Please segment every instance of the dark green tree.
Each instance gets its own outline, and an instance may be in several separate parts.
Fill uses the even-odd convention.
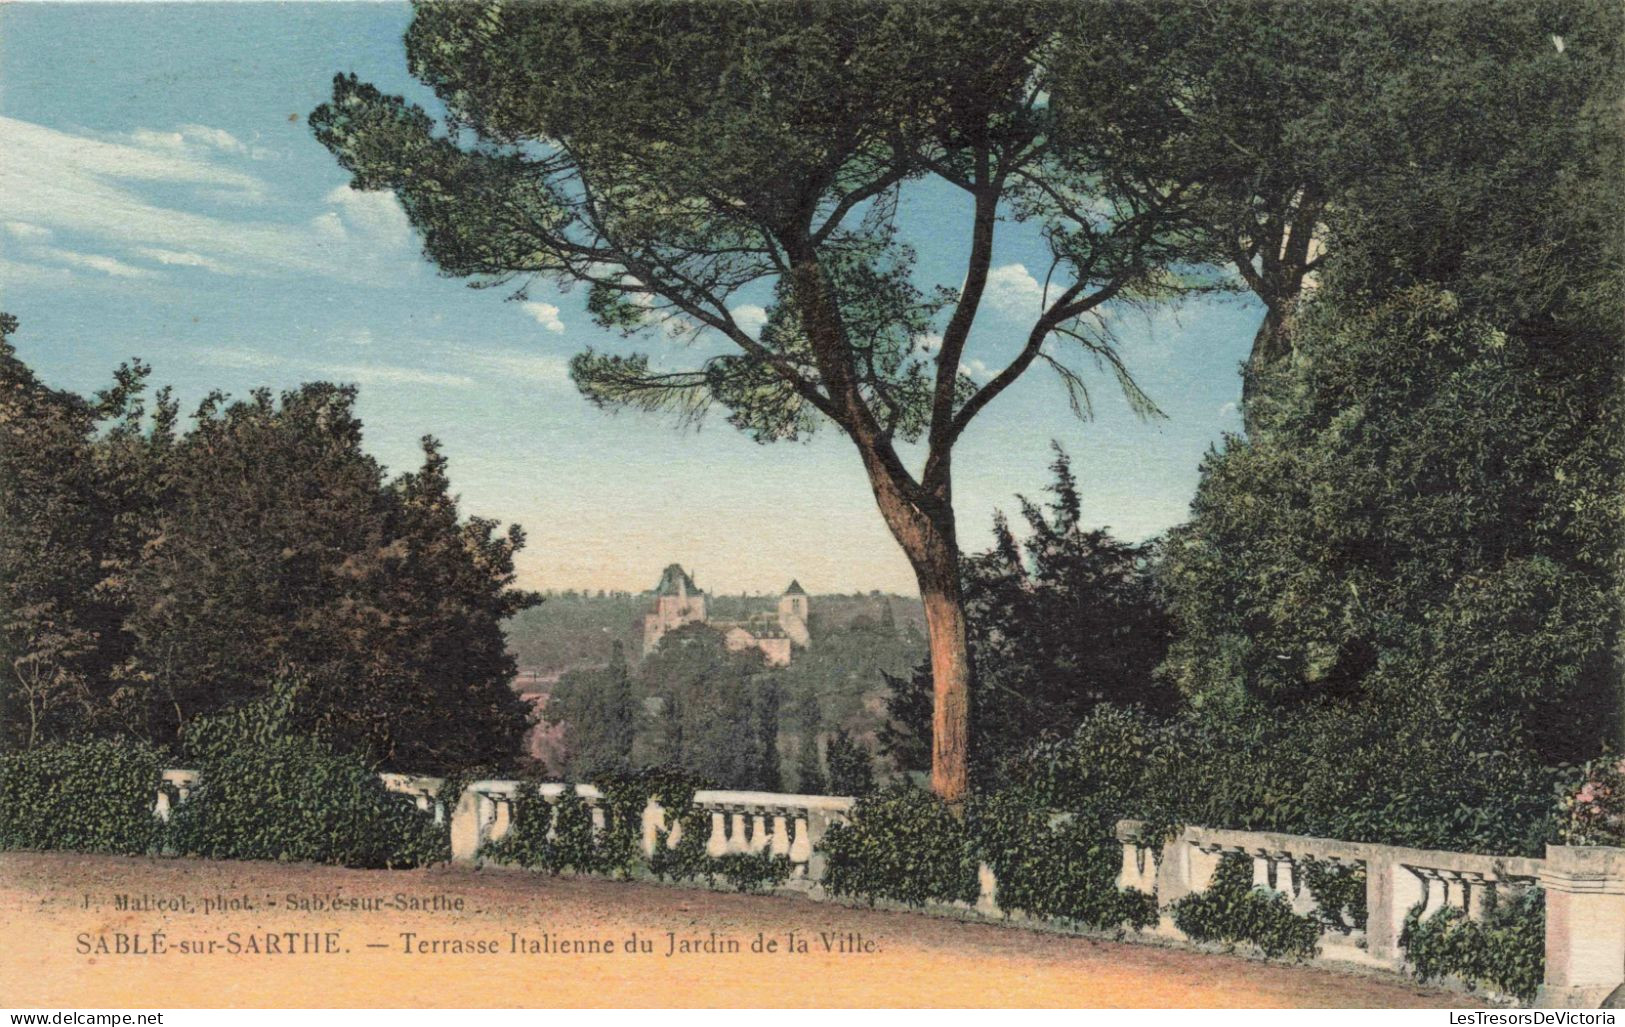
[[[166,393],[159,396],[156,428],[145,431],[142,395],[147,369],[138,363],[118,368],[111,387],[91,399],[47,387],[18,357],[10,339],[19,325],[14,317],[0,313],[0,746],[22,748],[116,729],[113,672],[127,656],[130,639],[122,630],[117,578],[139,549],[140,496],[131,494],[129,470],[166,437],[174,414]]]
[[[1469,0],[1443,4],[1301,3],[1271,0],[1242,4],[1198,4],[1175,0],[1143,0],[1118,6],[1096,25],[1097,37],[1072,43],[1085,57],[1091,49],[1135,54],[1120,72],[1138,82],[1112,109],[1113,122],[1121,129],[1106,157],[1114,168],[1192,181],[1200,195],[1197,233],[1208,258],[1229,264],[1265,310],[1244,374],[1244,397],[1252,400],[1261,373],[1292,354],[1292,314],[1317,273],[1339,261],[1374,286],[1405,274],[1414,282],[1451,276],[1457,286],[1496,293],[1496,302],[1533,313],[1558,293],[1613,287],[1605,266],[1570,266],[1556,256],[1572,242],[1577,210],[1592,212],[1588,232],[1611,230],[1576,162],[1579,137],[1603,144],[1618,118],[1596,87],[1617,72],[1622,15],[1608,0]],[[1087,81],[1061,75],[1054,90],[1060,96]],[[1512,253],[1521,254],[1515,277],[1495,265]],[[1071,58],[1056,63],[1093,74],[1089,61]]]
[[[1142,84],[1133,49],[1090,46],[1114,12],[1096,4],[838,2],[482,4],[420,1],[405,43],[409,68],[446,106],[444,132],[425,111],[345,75],[310,124],[360,188],[394,190],[441,270],[483,284],[544,278],[588,287],[588,306],[600,323],[632,333],[656,327],[721,340],[727,349],[690,368],[665,369],[643,356],[581,352],[571,364],[578,387],[595,404],[669,411],[686,420],[720,406],[732,424],[763,442],[797,438],[828,422],[852,441],[884,520],[915,569],[929,624],[934,694],[932,787],[958,800],[968,784],[970,674],[952,493],[952,452],[970,422],[1036,364],[1056,370],[1081,413],[1090,400],[1073,358],[1103,366],[1142,413],[1154,409],[1131,379],[1096,313],[1104,303],[1166,296],[1181,284],[1167,269],[1199,258],[1191,184],[1162,168],[1102,157],[1132,130],[1114,117]],[[1011,217],[1039,225],[1053,262],[1016,354],[985,383],[960,371],[987,285],[999,223]],[[964,274],[927,290],[914,284],[914,253],[897,232],[895,214],[903,189],[931,178],[963,194]],[[748,331],[729,309],[752,286],[773,295],[764,327]],[[918,472],[907,467],[902,444],[920,442],[926,452]],[[940,329],[941,345],[919,345]]]
[[[599,668],[576,669],[565,673],[551,691],[543,714],[548,723],[562,727],[564,743],[564,765],[560,769],[566,781],[589,782],[601,775],[631,770],[638,722],[638,706],[622,644],[617,640],[612,643],[609,664]]]
[[[1497,4],[1415,5],[1392,20],[1415,38],[1371,67],[1390,103],[1354,132],[1376,134],[1373,169],[1340,192],[1321,286],[1297,304],[1291,358],[1266,369],[1250,406],[1248,438],[1231,438],[1206,461],[1190,524],[1172,535],[1165,578],[1181,635],[1165,671],[1183,691],[1209,706],[1260,706],[1262,716],[1281,717],[1296,706],[1341,704],[1350,717],[1369,707],[1448,723],[1481,752],[1510,751],[1548,762],[1589,756],[1610,736],[1624,743],[1620,614],[1625,605],[1625,526],[1617,497],[1625,488],[1625,349],[1622,345],[1625,195],[1617,169],[1625,157],[1619,102],[1625,91],[1625,13],[1616,4]]]
[[[1155,714],[1168,714],[1177,703],[1178,692],[1154,678],[1172,640],[1172,626],[1153,576],[1154,548],[1121,542],[1105,531],[1082,526],[1082,499],[1067,455],[1057,447],[1047,505],[1020,498],[1028,537],[1019,542],[1002,516],[995,516],[995,547],[964,560],[966,606],[971,618],[971,650],[975,667],[973,734],[976,772],[984,777],[997,776],[1001,764],[1036,742],[1066,736],[1099,704],[1138,705]],[[912,678],[889,677],[888,725],[880,734],[883,749],[904,769],[918,769],[928,725],[924,677],[918,670]]]
[[[756,777],[759,789],[776,793],[783,790],[783,777],[779,747],[782,698],[782,684],[776,674],[765,674],[759,678],[751,692],[751,706],[752,728],[756,734],[755,746],[760,762]]]
[[[812,687],[805,687],[800,691],[795,710],[797,725],[798,749],[796,770],[798,791],[803,794],[825,794],[828,789],[828,782],[824,773],[820,749],[820,736],[823,726],[823,717],[817,692]]]
[[[1260,390],[1260,424],[1248,440],[1234,438],[1206,461],[1191,523],[1172,533],[1165,575],[1180,633],[1164,671],[1184,692],[1210,705],[1262,704],[1281,713],[1321,700],[1405,709],[1480,733],[1485,749],[1523,747],[1552,762],[1592,756],[1618,724],[1619,546],[1591,533],[1622,528],[1594,505],[1599,480],[1622,482],[1617,386],[1617,337],[1510,332],[1466,312],[1455,294],[1415,286],[1360,314],[1320,297],[1301,314],[1296,343],[1305,359]]]
[[[776,730],[768,740],[764,727],[764,701],[757,697],[769,678],[762,655],[756,650],[729,651],[721,633],[703,624],[690,624],[665,634],[658,648],[645,658],[638,671],[644,693],[658,699],[662,710],[656,724],[655,762],[676,767],[718,787],[765,790],[769,784],[767,743],[771,740],[773,777],[777,774]],[[770,721],[776,728],[777,710]]]
[[[497,537],[494,521],[459,518],[437,443],[426,438],[424,467],[387,483],[378,464],[364,453],[351,389],[312,383],[274,400],[266,390],[239,404],[210,396],[169,457],[166,507],[123,589],[126,628],[136,643],[124,675],[127,715],[151,738],[171,741],[187,721],[261,697],[278,680],[296,685],[298,719],[303,727],[377,764],[427,771],[510,760],[528,723],[528,710],[508,686],[516,668],[502,641],[501,622],[539,598],[513,588],[513,555],[524,542],[517,528]]]
[[[829,788],[834,795],[868,795],[876,789],[871,755],[865,747],[851,738],[844,729],[837,729],[830,738],[825,756],[829,772]]]

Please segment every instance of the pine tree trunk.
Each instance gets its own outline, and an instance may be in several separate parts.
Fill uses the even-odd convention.
[[[945,475],[940,493],[931,498],[928,506],[907,496],[879,461],[866,459],[876,500],[885,521],[910,562],[918,581],[926,618],[933,682],[932,791],[951,804],[964,800],[969,789],[970,701],[971,672],[966,621],[960,584],[959,555],[951,503]]]
[[[948,802],[960,802],[968,792],[969,763],[970,673],[966,623],[962,599],[956,582],[951,590],[921,591],[927,624],[933,681],[932,784],[933,792]]]

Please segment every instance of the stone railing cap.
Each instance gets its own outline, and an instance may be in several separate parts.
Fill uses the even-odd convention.
[[[856,797],[743,791],[702,790],[695,793],[694,802],[701,805],[728,805],[778,807],[795,807],[817,810],[848,812],[856,805]]]

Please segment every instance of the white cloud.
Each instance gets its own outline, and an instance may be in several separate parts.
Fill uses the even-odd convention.
[[[939,352],[943,343],[943,335],[936,333],[927,333],[917,338],[914,343],[914,349],[920,353],[930,355]]]
[[[228,275],[233,273],[229,267],[211,258],[194,253],[170,250],[154,247],[137,247],[134,252],[142,258],[167,266],[200,268],[217,274]]]
[[[561,333],[565,332],[565,326],[559,317],[560,310],[556,305],[537,301],[528,301],[521,303],[521,308],[543,327],[550,332]]]
[[[394,193],[387,191],[357,191],[346,185],[337,187],[327,193],[324,199],[337,208],[337,215],[330,212],[322,217],[333,217],[343,229],[379,239],[391,245],[404,247],[412,242],[413,232],[409,219]]]
[[[191,354],[193,360],[206,365],[229,368],[262,368],[280,365],[283,361],[277,357],[254,350],[241,347],[217,346],[212,347],[192,349]]]
[[[476,385],[475,380],[467,375],[434,371],[398,365],[371,363],[342,363],[310,364],[248,347],[214,346],[191,349],[191,358],[205,365],[237,369],[285,368],[295,372],[300,380],[309,381],[322,378],[365,385],[398,386],[427,386],[441,388],[470,388]],[[371,339],[370,332],[365,329],[348,338],[363,344]],[[506,373],[515,374],[518,368],[508,367]]]
[[[7,234],[19,240],[40,241],[50,238],[53,233],[48,229],[24,222],[16,221],[6,221],[3,226]]]
[[[33,255],[58,264],[95,271],[117,278],[146,278],[155,277],[157,273],[149,269],[131,265],[113,257],[101,254],[91,254],[51,247],[43,247],[31,251]]]
[[[199,267],[225,274],[315,274],[367,284],[420,271],[423,265],[408,247],[412,233],[393,195],[355,192],[342,186],[323,197],[331,208],[301,222],[277,222],[260,215],[226,218],[197,213],[184,204],[162,207],[131,186],[151,182],[192,190],[195,197],[210,200],[228,199],[261,211],[273,191],[266,181],[237,168],[246,161],[241,142],[222,131],[187,125],[171,133],[138,130],[118,141],[60,131],[18,119],[0,117],[0,221],[24,224],[35,230],[86,237],[80,248],[107,250],[170,267]],[[155,257],[158,251],[188,257],[185,261]]]
[[[984,297],[995,308],[1007,314],[1037,317],[1042,311],[1044,291],[1041,285],[1027,270],[1023,264],[1013,263],[991,269],[988,275]]]
[[[984,382],[990,380],[993,376],[993,371],[985,362],[979,359],[971,359],[961,363],[959,368],[960,372],[967,375],[977,382]]]
[[[385,365],[322,365],[316,369],[320,373],[363,384],[416,385],[461,388],[473,387],[475,383],[469,376],[427,371],[415,368]]]
[[[106,141],[87,136],[63,132],[19,119],[0,117],[0,138],[4,138],[6,158],[0,165],[0,175],[10,184],[31,185],[56,174],[67,174],[77,180],[87,176],[206,185],[259,193],[265,186],[259,179],[188,152]]]
[[[143,148],[176,152],[210,150],[260,159],[267,155],[268,151],[247,145],[225,130],[197,124],[184,124],[171,131],[138,128],[125,137],[130,143]]]
[[[764,307],[754,304],[744,304],[731,308],[729,312],[735,321],[744,331],[753,335],[759,332],[765,324],[767,319],[767,312]]]
[[[458,354],[461,360],[501,374],[507,378],[545,384],[558,384],[568,381],[568,361],[562,358],[545,354],[490,352],[466,350]]]
[[[1237,402],[1231,401],[1223,404],[1218,411],[1218,415],[1220,419],[1231,419],[1239,416],[1239,408]]]

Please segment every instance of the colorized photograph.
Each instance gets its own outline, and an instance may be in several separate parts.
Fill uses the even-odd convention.
[[[535,0],[88,2],[0,2],[0,1006],[12,1011],[367,1010],[513,1009],[1625,1009],[1625,7],[1616,0]]]

